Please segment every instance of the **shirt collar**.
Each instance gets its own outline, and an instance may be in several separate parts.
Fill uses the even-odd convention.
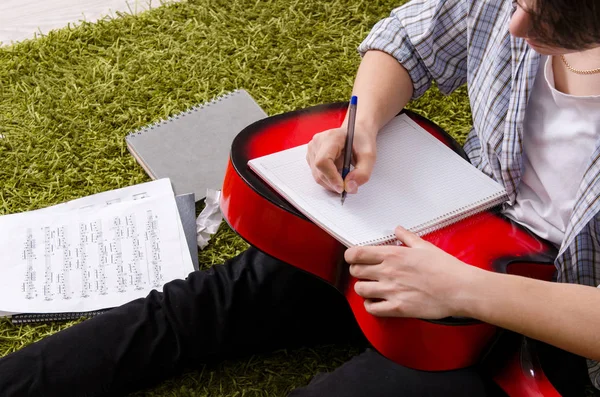
[[[516,190],[521,178],[523,165],[522,161],[523,149],[522,140],[524,119],[528,100],[530,96],[538,69],[540,58],[539,54],[529,48],[525,40],[511,36],[510,40],[511,44],[511,93],[505,125],[500,162],[502,169],[502,177],[509,196],[509,204],[514,204],[516,197]]]

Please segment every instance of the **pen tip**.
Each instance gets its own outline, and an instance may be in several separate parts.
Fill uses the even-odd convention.
[[[346,196],[346,192],[344,191],[341,195],[341,205],[343,205],[345,201]]]

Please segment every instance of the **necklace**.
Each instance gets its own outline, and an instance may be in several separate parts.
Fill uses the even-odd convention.
[[[567,61],[564,56],[565,55],[560,55],[561,59],[569,71],[570,71],[577,74],[584,75],[589,75],[596,74],[600,73],[600,67],[593,69],[586,70],[576,69],[571,66]]]

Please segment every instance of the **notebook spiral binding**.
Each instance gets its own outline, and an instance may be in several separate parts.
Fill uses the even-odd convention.
[[[508,197],[503,191],[493,196],[475,202],[472,206],[459,208],[444,215],[410,229],[411,231],[419,236],[423,236],[438,230],[467,218],[495,207],[503,203]],[[381,245],[398,245],[398,239],[393,235],[388,235],[381,238],[366,241],[359,244],[360,246]]]
[[[65,321],[76,320],[80,318],[90,318],[106,312],[108,310],[95,310],[97,311],[81,312],[50,313],[28,313],[12,315],[10,320],[14,324],[30,324],[55,321]]]
[[[206,102],[193,106],[190,108],[181,112],[168,117],[167,119],[160,119],[153,123],[140,128],[131,132],[127,134],[127,138],[133,138],[137,135],[139,135],[148,130],[153,130],[161,127],[161,126],[185,116],[193,113],[220,102],[225,99],[234,95],[239,94],[240,90],[238,89],[235,90],[216,97]]]

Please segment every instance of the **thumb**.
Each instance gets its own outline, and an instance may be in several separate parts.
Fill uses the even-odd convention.
[[[354,164],[354,168],[348,175],[346,179],[348,182],[353,181],[356,188],[366,183],[370,179],[374,166],[376,158],[375,150],[366,152],[357,153],[356,159],[356,163]],[[349,190],[352,192],[352,189]]]
[[[405,246],[409,247],[413,247],[417,246],[423,242],[425,242],[419,236],[412,232],[398,225],[395,230],[395,234],[397,239],[402,242]]]

